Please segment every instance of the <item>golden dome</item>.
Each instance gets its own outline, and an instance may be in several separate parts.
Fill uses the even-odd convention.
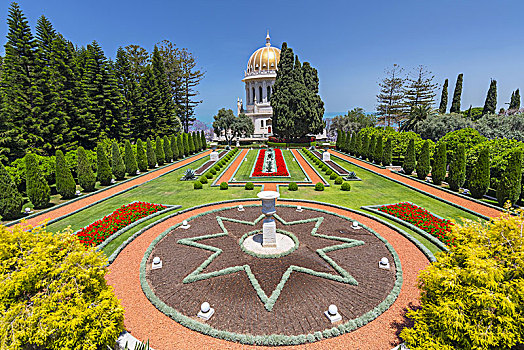
[[[251,56],[248,62],[247,67],[247,74],[255,74],[260,72],[275,71],[277,70],[277,66],[280,58],[280,49],[275,47],[271,47],[269,34],[268,32],[266,39],[266,46],[259,49],[254,52]]]

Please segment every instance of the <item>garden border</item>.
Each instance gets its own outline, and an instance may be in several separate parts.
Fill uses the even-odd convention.
[[[347,152],[342,151],[340,150],[334,149],[334,150],[347,156],[363,162],[373,166],[377,167],[381,169],[387,169],[386,166],[380,165],[378,165],[372,162],[370,162],[364,159],[356,157]],[[332,155],[336,155],[332,153]]]
[[[232,165],[235,161],[241,154],[242,152],[241,150],[237,148],[240,151],[236,152],[238,153],[234,158],[230,160],[224,169],[219,173],[217,173],[215,180],[208,186],[210,187],[216,187],[220,186],[216,184],[217,182],[225,173]]]
[[[315,166],[311,164],[306,156],[302,153],[302,149],[301,149],[296,150],[300,153],[303,158],[317,174],[324,182],[324,185],[327,187],[331,187],[329,183],[316,168]],[[315,186],[315,184],[312,185]]]

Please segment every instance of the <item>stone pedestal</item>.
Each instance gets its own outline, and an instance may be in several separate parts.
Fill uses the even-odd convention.
[[[214,151],[210,153],[210,161],[216,162],[217,160],[218,162],[219,157],[219,153],[215,151]]]
[[[330,161],[330,153],[326,151],[322,153],[323,160],[324,162],[329,161]]]
[[[266,217],[263,222],[263,236],[262,247],[276,247],[276,224],[273,216],[276,212],[276,199],[280,196],[279,192],[273,191],[260,191],[257,196],[262,200],[262,212]]]
[[[263,239],[262,246],[265,247],[276,247],[276,225],[275,221],[273,217],[267,217],[263,222]]]

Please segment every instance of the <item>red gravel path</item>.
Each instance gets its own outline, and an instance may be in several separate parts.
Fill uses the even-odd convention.
[[[150,171],[145,175],[133,179],[124,183],[119,184],[100,192],[60,207],[27,220],[26,223],[34,226],[40,224],[43,220],[50,219],[55,219],[79,209],[83,208],[92,203],[123,191],[133,186],[138,185],[158,177],[173,170],[174,169],[185,165],[197,159],[199,159],[209,154],[212,150],[209,150],[199,154],[174,163],[161,169]]]
[[[329,152],[351,163],[356,164],[365,168],[384,175],[389,178],[396,180],[413,187],[419,189],[443,199],[456,204],[464,208],[467,208],[477,213],[490,217],[498,217],[503,213],[498,210],[465,198],[434,187],[405,177],[394,173],[387,169],[383,169],[369,164],[352,157],[348,156],[336,151],[330,150]]]
[[[139,270],[141,260],[146,250],[155,237],[170,227],[196,214],[217,208],[233,205],[230,203],[213,205],[185,213],[161,223],[145,232],[126,247],[109,267],[109,272],[106,276],[108,283],[112,285],[125,310],[125,328],[139,339],[149,339],[152,347],[157,350],[186,349],[262,349],[263,347],[248,346],[210,337],[187,329],[160,312],[148,301],[140,287]],[[411,242],[393,230],[369,218],[327,206],[308,203],[288,202],[283,200],[278,203],[295,205],[300,204],[304,207],[313,207],[344,215],[356,219],[380,233],[394,248],[398,254],[402,265],[404,282],[399,296],[391,308],[370,323],[348,334],[314,343],[299,346],[279,347],[279,349],[371,349],[389,349],[401,342],[397,335],[398,325],[404,322],[403,314],[408,305],[418,305],[419,292],[417,288],[416,278],[419,271],[428,265],[428,259]],[[249,204],[253,202],[240,201],[234,204]]]

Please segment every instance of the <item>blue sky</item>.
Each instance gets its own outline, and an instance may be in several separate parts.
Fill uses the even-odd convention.
[[[50,19],[56,29],[77,45],[85,45],[96,39],[109,57],[114,57],[118,47],[130,44],[138,44],[151,51],[154,44],[166,39],[193,52],[201,68],[207,72],[200,88],[200,98],[204,101],[197,109],[197,118],[209,124],[214,114],[223,107],[235,109],[237,97],[245,98],[242,80],[247,61],[253,51],[265,44],[266,29],[270,30],[273,45],[279,47],[285,40],[303,62],[308,60],[319,72],[321,95],[328,113],[342,113],[357,106],[369,111],[375,110],[378,82],[384,75],[384,69],[396,63],[409,70],[420,64],[426,65],[440,85],[449,77],[452,96],[457,73],[464,73],[464,85],[462,107],[482,106],[491,78],[496,79],[498,84],[498,108],[505,107],[513,90],[524,87],[524,26],[521,19],[524,12],[524,3],[517,1],[449,1],[267,1],[176,1],[92,0],[88,1],[20,0],[19,4],[34,29],[38,17],[43,14]],[[3,1],[0,10],[2,54],[7,30],[6,18],[10,1]],[[440,98],[440,89],[437,96],[437,104]]]

